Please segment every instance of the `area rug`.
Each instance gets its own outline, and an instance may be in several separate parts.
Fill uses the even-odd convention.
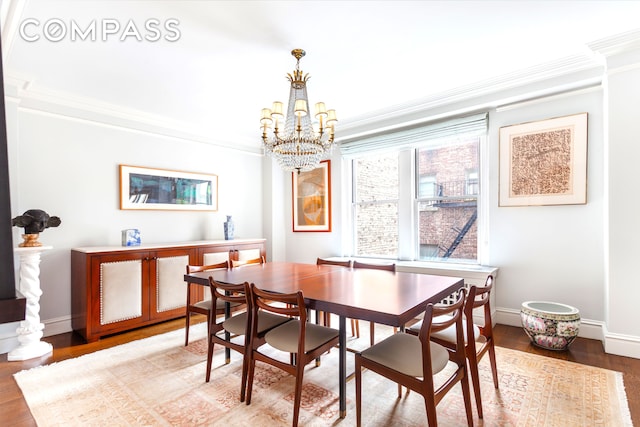
[[[15,373],[15,378],[38,425],[45,426],[291,426],[294,379],[283,372],[261,363],[257,365],[252,402],[249,406],[239,402],[241,359],[238,353],[232,352],[231,364],[224,364],[223,348],[215,350],[210,383],[205,383],[206,349],[206,331],[203,324],[192,326],[192,341],[188,347],[183,346],[184,331],[180,330],[133,342],[61,362]],[[478,426],[632,426],[621,373],[497,347],[497,363],[500,381],[498,390],[494,389],[487,359],[480,362],[484,419],[478,419],[474,409],[474,424]],[[338,350],[333,350],[322,358],[321,366],[309,365],[305,373],[300,425],[313,426],[355,426],[355,380],[347,382],[347,416],[343,420],[338,417]],[[396,385],[372,372],[364,371],[363,376],[363,426],[426,426],[424,402],[417,393],[406,393],[398,400]],[[457,426],[466,425],[459,384],[437,407],[439,426]],[[369,337],[348,340],[349,347],[366,346]],[[353,355],[348,353],[348,372],[353,372]],[[380,325],[380,335],[391,332]]]

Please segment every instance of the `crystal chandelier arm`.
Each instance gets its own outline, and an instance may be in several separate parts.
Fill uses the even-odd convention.
[[[330,141],[332,142],[334,138],[335,126],[336,121],[337,123],[337,118],[336,113],[334,109],[329,109],[331,110],[327,110],[327,116],[326,125],[330,130]]]
[[[319,102],[315,104],[315,112],[316,110],[315,116],[319,121],[319,128],[318,130],[319,136],[322,136],[324,132],[323,121],[323,119],[327,116],[327,112],[326,107],[324,102]]]
[[[267,140],[267,132],[270,128],[270,126],[272,122],[272,113],[270,109],[268,108],[263,108],[262,110],[260,123],[262,124],[263,130],[263,140]]]
[[[283,119],[284,118],[283,109],[283,103],[278,101],[274,101],[272,106],[272,110],[271,117],[273,119],[274,123],[274,131],[276,135],[278,132],[279,124],[279,120]]]

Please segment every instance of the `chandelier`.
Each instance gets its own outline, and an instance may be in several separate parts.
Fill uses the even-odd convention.
[[[286,118],[283,113],[283,103],[278,101],[274,102],[271,109],[265,107],[261,112],[262,136],[265,152],[277,160],[280,165],[284,170],[297,172],[313,170],[319,166],[320,161],[328,157],[333,147],[335,122],[337,121],[335,110],[327,110],[323,101],[315,104],[315,117],[318,123],[312,123],[308,108],[308,102],[306,84],[310,77],[299,68],[300,59],[307,53],[301,49],[294,49],[291,53],[297,60],[295,69],[292,74],[287,74],[291,86]]]

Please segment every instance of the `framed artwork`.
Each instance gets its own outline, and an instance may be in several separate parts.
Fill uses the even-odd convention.
[[[321,162],[319,167],[313,170],[305,172],[292,172],[292,196],[293,232],[331,232],[331,192],[330,169],[330,160],[326,160]]]
[[[216,175],[186,172],[124,165],[120,165],[120,209],[127,210],[182,210],[205,211],[217,211],[218,180]]]
[[[572,115],[533,122],[502,127],[499,133],[499,206],[530,206],[580,204],[586,204],[587,176],[587,113]]]

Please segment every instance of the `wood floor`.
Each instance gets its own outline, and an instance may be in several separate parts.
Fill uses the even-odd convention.
[[[36,425],[12,375],[18,371],[63,360],[117,345],[184,327],[184,320],[180,319],[105,338],[95,343],[86,344],[78,335],[67,333],[46,338],[44,340],[53,344],[54,348],[53,355],[22,362],[8,362],[6,354],[0,355],[0,426],[24,427]],[[605,354],[600,341],[578,338],[567,352],[556,352],[542,349],[532,346],[521,328],[499,325],[495,329],[496,345],[518,350],[618,371],[624,373],[624,382],[633,424],[640,426],[640,359],[629,358]]]

